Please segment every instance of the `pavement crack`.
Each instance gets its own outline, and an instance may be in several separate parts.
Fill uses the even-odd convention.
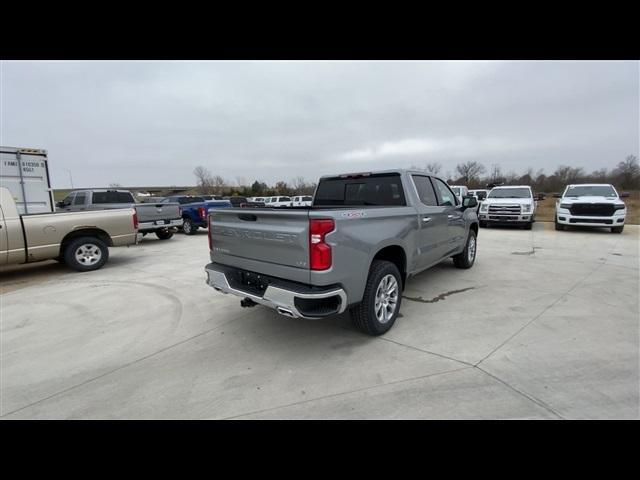
[[[188,338],[168,346],[122,365],[111,370],[56,392],[29,404],[0,415],[0,419],[6,417],[46,401],[69,392],[75,389],[100,379],[138,363],[176,347],[195,339],[210,333],[226,325],[239,319],[248,314],[248,311],[228,321]]]
[[[276,406],[254,411],[247,412],[232,416],[222,418],[225,420],[237,419],[238,418],[267,412],[299,405],[325,399],[338,397],[350,394],[384,387],[422,379],[432,377],[448,374],[471,368],[468,366],[458,368],[454,369],[400,380],[364,387],[357,389],[316,397],[295,402],[288,404]]]
[[[475,368],[499,382],[513,391],[546,410],[552,414],[560,419],[565,420],[565,418],[563,417],[552,408],[544,402],[531,395],[516,388],[507,382],[493,374],[492,374],[487,371],[476,365]]]

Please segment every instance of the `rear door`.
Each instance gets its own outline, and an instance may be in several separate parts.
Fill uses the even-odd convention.
[[[416,264],[419,269],[424,269],[440,261],[446,254],[448,243],[449,227],[448,216],[449,212],[447,207],[439,204],[437,196],[430,178],[425,175],[411,175],[420,203],[415,205],[419,218],[419,228],[417,232],[416,244],[418,257]]]

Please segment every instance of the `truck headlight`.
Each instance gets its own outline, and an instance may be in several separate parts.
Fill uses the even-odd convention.
[[[624,204],[620,204],[618,205],[614,205],[614,211],[620,210],[624,210],[625,209],[625,205]]]
[[[480,208],[480,211],[483,212],[487,212],[488,210],[488,204],[484,203],[483,203]]]
[[[564,204],[560,204],[560,208],[566,209],[570,209],[571,208],[571,204],[566,204],[566,203]]]
[[[523,204],[522,207],[522,211],[523,213],[527,213],[531,211],[531,204]]]

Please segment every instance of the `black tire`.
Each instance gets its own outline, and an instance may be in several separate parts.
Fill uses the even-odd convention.
[[[524,226],[525,231],[526,230],[532,230],[533,222],[530,222],[528,223]]]
[[[174,234],[173,232],[168,229],[160,229],[155,231],[156,236],[161,240],[166,240],[171,238]]]
[[[197,231],[198,227],[194,225],[192,221],[188,218],[185,218],[183,222],[183,232],[187,235],[195,235]]]
[[[461,253],[452,257],[454,264],[457,268],[466,269],[471,268],[475,262],[477,247],[477,237],[475,231],[470,228],[468,237],[466,242],[465,247]],[[470,246],[473,242],[473,253],[470,259]]]
[[[624,225],[616,227],[611,227],[611,233],[615,233],[619,234],[623,232],[624,226]]]
[[[483,221],[479,221],[479,227],[481,228],[485,228],[487,227],[487,223]]]
[[[103,241],[96,237],[79,237],[72,240],[65,246],[64,253],[64,261],[68,266],[77,271],[83,272],[96,270],[100,268],[107,262],[109,255],[108,247]],[[88,253],[83,262],[77,258],[82,256],[80,250],[81,248],[93,250],[96,253],[90,256]]]
[[[402,281],[400,273],[396,265],[388,261],[374,260],[371,265],[367,281],[363,298],[360,304],[355,306],[350,309],[352,323],[360,330],[365,333],[374,336],[380,335],[386,333],[394,324],[401,307],[402,293]],[[397,299],[395,310],[390,319],[383,323],[377,318],[375,310],[376,295],[378,288],[383,280],[387,275],[391,275],[395,278],[398,288]]]
[[[555,223],[555,230],[560,231],[561,231],[565,230],[565,226],[561,224],[556,220]]]

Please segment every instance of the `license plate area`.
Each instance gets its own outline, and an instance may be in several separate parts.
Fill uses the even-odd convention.
[[[244,271],[238,271],[236,274],[236,279],[238,283],[244,287],[243,290],[251,292],[262,296],[266,290],[269,284],[268,280],[261,275],[256,273]]]
[[[169,221],[163,220],[158,220],[160,221],[155,221],[155,224],[158,225],[165,225],[169,223]]]

